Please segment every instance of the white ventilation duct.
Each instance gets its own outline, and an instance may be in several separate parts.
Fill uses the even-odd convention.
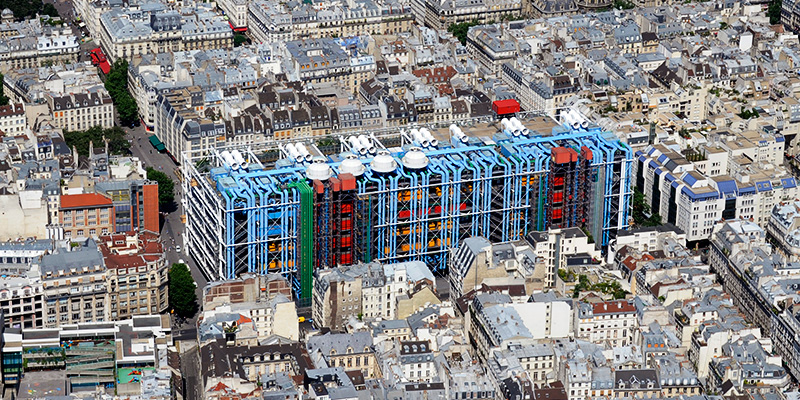
[[[353,155],[347,155],[345,159],[341,163],[338,170],[342,173],[349,173],[356,177],[364,174],[365,168],[363,163],[359,160],[357,156]]]
[[[427,140],[430,145],[430,146],[437,147],[438,145],[438,141],[432,134],[429,129],[425,128],[421,128],[420,130],[420,134]]]
[[[429,141],[425,137],[420,130],[416,129],[412,129],[411,131],[411,135],[414,140],[419,146],[423,147],[427,147],[430,145]]]
[[[290,157],[294,159],[297,162],[301,162],[305,159],[303,155],[299,153],[294,145],[290,143],[291,144],[286,144],[284,148]]]
[[[239,169],[239,165],[233,157],[230,152],[226,151],[223,151],[220,155],[226,165],[233,170],[237,170]]]
[[[417,147],[411,147],[402,159],[403,164],[406,168],[411,169],[422,169],[428,166],[429,160],[421,148]]]
[[[366,153],[366,151],[357,136],[349,136],[348,140],[351,146],[353,153],[363,155],[367,154]]]
[[[297,143],[295,146],[298,152],[305,160],[305,161],[310,162],[312,161],[313,157],[307,149],[305,145],[302,143]],[[303,160],[298,160],[301,161]]]
[[[359,135],[358,138],[362,146],[366,149],[368,153],[373,154],[375,154],[376,150],[376,148],[372,143],[369,138],[365,135]]]
[[[454,124],[451,124],[449,129],[452,136],[453,137],[458,141],[463,142],[461,143],[466,143],[470,140],[469,139],[466,134],[465,134],[461,128]]]
[[[231,154],[236,162],[240,165],[240,168],[245,169],[249,168],[249,163],[245,160],[243,156],[239,150],[232,150]]]

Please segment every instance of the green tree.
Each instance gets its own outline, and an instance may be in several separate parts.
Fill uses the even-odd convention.
[[[164,209],[171,205],[174,200],[174,183],[168,175],[151,167],[146,168],[148,180],[156,181],[158,184],[159,206]]]
[[[3,74],[0,74],[0,105],[8,105],[10,100],[9,97],[4,94],[4,78]]]
[[[120,127],[114,127],[105,129],[99,126],[95,126],[84,131],[68,131],[64,133],[65,141],[69,148],[76,147],[79,154],[85,156],[89,156],[89,143],[92,142],[95,148],[101,148],[105,145],[103,141],[104,138],[109,141],[109,152],[112,154],[118,154],[123,155],[129,153],[130,144],[125,137],[125,133]]]
[[[236,33],[234,36],[233,40],[235,48],[236,47],[238,47],[248,42],[248,38],[244,35],[240,33]]]
[[[196,291],[196,284],[187,265],[174,263],[169,271],[169,301],[170,307],[175,314],[181,317],[188,318],[192,317],[198,309],[198,305]]]
[[[452,24],[448,27],[448,31],[462,43],[465,46],[469,28],[480,24],[477,19],[470,22],[466,22],[457,24]]]
[[[60,16],[57,10],[53,4],[49,3],[48,3],[43,4],[41,15],[42,14],[47,15],[53,18],[57,17],[61,17]]]
[[[632,216],[636,225],[645,226],[655,226],[662,225],[661,217],[658,213],[648,216],[650,212],[650,207],[647,203],[644,193],[635,186],[632,201]]]
[[[48,15],[52,17],[58,17],[59,15],[53,4],[44,4],[42,0],[0,0],[0,9],[10,9],[14,14],[15,19],[20,20],[34,17],[38,14],[43,15]]]
[[[613,4],[613,8],[616,9],[621,9],[623,10],[632,9],[636,6],[631,1],[627,0],[615,0]]]
[[[138,107],[135,101],[128,91],[128,62],[124,59],[118,59],[112,66],[110,71],[106,76],[105,87],[109,94],[112,98],[121,122],[124,125],[130,125],[138,119]]]
[[[781,18],[782,0],[770,0],[768,8],[768,15],[770,19],[770,24],[776,25],[781,23]]]

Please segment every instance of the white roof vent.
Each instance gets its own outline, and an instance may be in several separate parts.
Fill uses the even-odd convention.
[[[321,159],[317,159],[307,167],[306,172],[307,178],[314,180],[318,180],[323,181],[328,180],[332,175],[332,171],[328,164]]]
[[[422,150],[418,147],[411,147],[402,159],[403,164],[406,168],[413,169],[422,169],[426,167],[429,162],[428,158]]]
[[[346,157],[341,163],[338,170],[342,173],[349,173],[355,176],[360,176],[364,173],[365,169],[363,163],[359,160],[357,156],[351,154]]]
[[[396,169],[397,165],[394,159],[388,151],[382,150],[375,156],[371,163],[371,167],[373,171],[380,173],[388,173],[392,172]]]

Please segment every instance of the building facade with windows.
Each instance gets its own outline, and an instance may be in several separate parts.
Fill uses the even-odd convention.
[[[162,244],[158,241],[158,235],[148,231],[144,231],[137,234],[116,234],[100,237],[98,246],[104,260],[107,271],[107,288],[109,295],[109,314],[111,320],[121,320],[137,315],[144,315],[164,313],[168,308],[168,264],[164,255]]]
[[[107,197],[96,193],[61,195],[58,216],[58,220],[64,230],[64,237],[68,239],[95,238],[115,232],[115,214],[113,201]]]
[[[100,322],[109,320],[108,307],[107,273],[102,254],[98,250],[97,245],[91,238],[81,242],[72,242],[56,248],[54,252],[43,256],[31,265],[31,274],[39,274],[44,292],[44,327],[53,328],[61,325],[85,322]]]

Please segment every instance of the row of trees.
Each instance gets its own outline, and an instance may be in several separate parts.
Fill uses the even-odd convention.
[[[167,174],[151,167],[147,167],[146,170],[148,180],[156,181],[158,185],[159,205],[160,209],[165,210],[172,206],[174,199],[174,182]]]
[[[168,273],[169,285],[169,301],[170,307],[173,313],[182,318],[190,318],[199,310],[196,292],[196,284],[187,265],[182,263],[177,263],[172,265]]]
[[[123,59],[118,59],[113,65],[106,77],[105,83],[105,87],[112,98],[121,122],[124,126],[130,125],[138,120],[138,107],[135,100],[128,91],[128,61]]]
[[[98,147],[104,146],[104,139],[109,141],[109,151],[111,154],[124,155],[129,153],[130,144],[126,138],[124,130],[119,127],[115,126],[111,128],[103,128],[100,126],[96,126],[84,131],[68,131],[64,132],[64,137],[69,148],[75,147],[80,155],[89,156],[89,143],[92,142],[93,146]]]

